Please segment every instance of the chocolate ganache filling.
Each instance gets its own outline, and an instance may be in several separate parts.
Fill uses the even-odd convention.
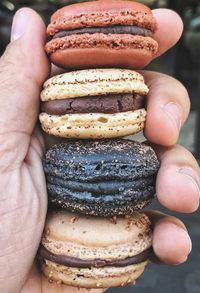
[[[152,253],[152,249],[150,248],[135,256],[129,257],[125,259],[105,260],[97,259],[89,260],[85,260],[69,256],[63,255],[57,255],[50,252],[45,248],[41,245],[38,252],[38,258],[41,259],[45,259],[56,263],[62,265],[70,267],[83,268],[89,268],[94,267],[98,268],[107,267],[123,267],[127,266],[141,263],[148,260]]]
[[[73,35],[88,34],[102,33],[105,34],[126,34],[137,35],[147,37],[153,37],[153,33],[152,31],[148,29],[135,26],[125,25],[115,25],[117,26],[99,27],[91,27],[78,29],[70,30],[64,30],[57,33],[53,36],[53,39],[58,38],[60,38]]]
[[[109,114],[123,112],[132,111],[140,109],[144,107],[143,97],[137,94],[111,94],[113,95],[95,96],[78,98],[58,100],[43,102],[41,106],[41,111],[46,113],[50,115],[61,115],[79,113],[111,113]]]

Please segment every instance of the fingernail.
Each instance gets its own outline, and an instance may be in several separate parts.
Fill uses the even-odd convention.
[[[181,232],[187,240],[189,249],[188,251],[188,255],[191,253],[192,249],[192,242],[190,237],[186,230],[180,228]]]
[[[165,111],[171,120],[173,120],[173,121],[176,125],[179,131],[182,125],[182,111],[181,107],[173,102],[171,102],[163,106],[164,111]]]
[[[181,227],[177,225],[174,226],[176,226],[175,230],[177,239],[179,239],[179,240],[182,244],[186,244],[183,246],[185,247],[184,250],[184,254],[186,255],[182,255],[181,260],[180,258],[178,263],[182,263],[186,261],[188,257],[189,253],[190,254],[192,250],[192,242],[190,237],[187,231]]]
[[[200,198],[200,181],[198,176],[194,170],[192,168],[188,167],[182,167],[178,169],[178,172],[187,176],[193,183],[196,189],[199,196]]]
[[[20,38],[24,33],[27,25],[27,20],[28,22],[27,16],[24,12],[23,10],[18,10],[20,11],[16,12],[15,17],[14,15],[11,31],[11,42],[12,42]]]

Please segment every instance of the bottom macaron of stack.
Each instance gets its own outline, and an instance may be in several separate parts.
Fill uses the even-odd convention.
[[[40,248],[38,253],[38,257],[41,264],[42,270],[48,279],[59,283],[82,288],[103,288],[124,286],[130,283],[134,283],[143,272],[151,254],[152,233],[151,228],[151,224],[147,216],[143,213],[134,212],[132,216],[124,218],[119,217],[116,221],[108,218],[93,217],[75,214],[62,210],[50,212],[48,216]]]

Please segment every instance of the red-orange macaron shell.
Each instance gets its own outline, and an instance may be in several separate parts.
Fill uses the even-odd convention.
[[[105,67],[111,66],[116,67],[138,68],[143,67],[151,61],[158,49],[158,44],[153,38],[153,34],[156,29],[156,21],[150,9],[145,5],[132,1],[110,0],[108,1],[102,0],[80,3],[64,7],[53,14],[49,25],[47,29],[47,34],[51,39],[46,45],[46,51],[50,56],[51,61],[56,65],[67,68],[82,68]],[[143,31],[142,35],[135,33],[128,33],[132,27]],[[116,31],[113,33],[110,31],[106,33],[102,30],[112,29]],[[91,32],[91,28],[97,30]],[[123,33],[120,31],[126,29]]]

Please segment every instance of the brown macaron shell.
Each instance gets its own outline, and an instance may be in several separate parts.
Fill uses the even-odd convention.
[[[46,249],[48,257],[48,252],[61,257],[65,256],[75,258],[77,262],[80,260],[80,265],[74,266],[59,264],[54,261],[44,257],[44,254],[38,255],[41,263],[43,272],[50,280],[63,283],[67,285],[88,288],[105,288],[110,287],[123,286],[128,283],[132,283],[140,276],[148,262],[148,257],[135,263],[122,266],[116,266],[98,265],[98,262],[109,262],[122,261],[135,256],[136,257],[142,253],[144,253],[150,249],[152,241],[151,223],[146,215],[135,212],[132,216],[126,219],[122,218],[113,219],[93,218],[70,213],[63,211],[56,211],[49,214],[47,220],[41,245]],[[81,266],[81,263],[98,260],[96,266]]]
[[[156,53],[158,49],[158,44],[152,37],[137,35],[125,34],[99,33],[83,33],[62,37],[58,37],[51,40],[47,43],[45,48],[53,63],[59,66],[69,68],[78,68],[109,67],[107,66],[134,68],[139,68],[148,64]],[[78,29],[83,29],[93,27],[95,28],[121,26],[136,26],[147,29],[154,33],[156,29],[156,22],[150,9],[144,5],[135,2],[125,1],[99,1],[89,2],[67,6],[59,10],[52,16],[51,21],[47,29],[48,36],[53,37],[57,32]]]
[[[65,67],[70,69],[74,68],[79,69],[90,68],[113,67],[134,68],[138,68],[146,66],[152,59],[152,53],[149,49],[134,48],[136,49],[131,48],[119,49],[118,50],[107,47],[92,48],[92,47],[82,49],[78,47],[73,49],[58,49],[53,53],[51,53],[51,61],[55,64],[60,67]],[[46,45],[46,50],[49,51],[48,45]],[[148,48],[148,45],[145,41],[146,48]],[[56,41],[53,46],[57,45]]]
[[[61,30],[72,29],[87,27],[93,27],[113,25],[136,25],[150,29],[155,32],[156,28],[156,23],[155,19],[152,14],[151,9],[144,5],[140,3],[132,1],[110,0],[100,0],[91,2],[79,3],[67,6],[60,9],[53,14],[51,18],[51,22],[48,26],[47,31],[48,36],[53,36],[57,32]]]

